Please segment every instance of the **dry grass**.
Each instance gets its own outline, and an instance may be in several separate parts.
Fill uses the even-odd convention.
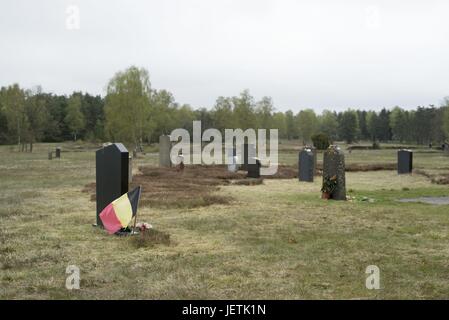
[[[148,230],[140,231],[139,235],[130,237],[130,241],[136,249],[148,247],[153,247],[159,244],[170,245],[170,236],[168,233],[159,231],[154,229],[146,229]]]
[[[432,183],[443,185],[448,185],[449,183],[449,174],[440,172],[434,173],[428,170],[424,170],[418,169],[413,171],[415,172],[414,173],[422,175],[426,177],[431,180]]]
[[[140,166],[138,173],[133,178],[132,187],[142,186],[142,197],[141,204],[147,206],[165,208],[194,208],[204,206],[209,206],[215,204],[231,204],[232,198],[228,196],[224,196],[212,193],[218,191],[220,186],[235,184],[248,186],[262,184],[264,179],[246,178],[246,172],[240,171],[234,173],[227,170],[226,166],[222,165],[209,166],[201,165],[187,165],[183,171],[178,171],[177,168],[162,168],[146,165],[148,166]],[[297,169],[290,166],[280,166],[276,175],[268,176],[269,179],[285,179],[297,177]],[[90,199],[95,201],[95,183],[88,183],[81,191],[91,194]]]
[[[320,200],[321,179],[317,176],[314,183],[298,182],[296,178],[280,179],[265,179],[261,184],[249,186],[230,183],[207,184],[202,186],[213,189],[207,195],[232,198],[232,203],[217,203],[216,198],[209,206],[154,206],[142,201],[139,210],[139,220],[151,223],[158,232],[139,243],[138,237],[116,237],[91,226],[95,219],[95,203],[90,200],[90,194],[81,191],[84,185],[94,182],[94,151],[63,152],[62,160],[47,161],[46,152],[51,145],[37,145],[34,154],[10,153],[8,147],[0,147],[0,299],[286,299],[350,298],[387,299],[420,299],[447,298],[449,290],[448,262],[449,220],[446,206],[435,206],[418,203],[400,203],[396,199],[420,196],[448,196],[447,186],[432,184],[428,177],[417,174],[399,176],[391,171],[348,172],[346,176],[348,194],[358,199],[367,197],[375,202],[352,201],[340,202]],[[348,163],[372,164],[389,162],[394,157],[387,151],[352,152]],[[432,172],[447,173],[439,154],[417,154],[414,158],[419,168]],[[66,268],[71,263],[81,268],[81,288],[78,292],[65,289]],[[381,273],[381,290],[366,290],[365,285],[365,268],[372,264],[379,266]],[[135,161],[134,171],[156,163],[157,155],[150,152]],[[281,153],[281,158],[289,158],[288,153]]]

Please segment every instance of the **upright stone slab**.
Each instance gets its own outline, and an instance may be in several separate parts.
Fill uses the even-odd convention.
[[[307,148],[311,150],[313,154],[314,158],[313,160],[314,162],[314,175],[318,174],[317,173],[317,157],[318,151],[317,153],[317,148],[312,145],[311,146],[307,145],[303,148]]]
[[[55,158],[61,158],[61,148],[59,147],[58,146],[55,150]]]
[[[122,143],[114,143],[106,146],[96,152],[96,193],[97,215],[97,225],[102,226],[102,223],[99,215],[103,209],[113,201],[122,195],[128,192],[129,174],[129,153]]]
[[[298,165],[298,173],[299,171],[298,177],[299,181],[313,182],[314,174],[315,170],[314,157],[313,151],[309,148],[304,148],[303,150],[299,152]]]
[[[52,160],[52,158],[53,152],[51,151],[49,152],[48,153],[48,160]]]
[[[242,170],[248,171],[248,165],[251,164],[255,164],[256,152],[256,148],[254,144],[249,144],[245,143],[243,146],[243,151],[242,158],[243,156],[242,166]]]
[[[261,163],[257,158],[253,158],[254,161],[251,161],[247,166],[247,177],[250,178],[260,178],[260,171]],[[256,163],[251,163],[251,162],[255,162]]]
[[[172,146],[169,135],[161,135],[159,138],[159,166],[162,167],[171,167],[172,165],[170,154]]]
[[[413,152],[410,150],[402,149],[398,151],[397,168],[398,174],[404,174],[411,173],[413,168]]]
[[[324,184],[324,179],[329,178],[336,176],[337,184],[334,191],[330,195],[330,199],[339,200],[346,200],[345,175],[345,162],[344,155],[340,148],[336,146],[332,145],[324,152],[323,161],[323,182]]]
[[[234,147],[227,150],[228,164],[228,171],[230,172],[234,172],[238,171],[237,157],[236,152],[236,148]]]

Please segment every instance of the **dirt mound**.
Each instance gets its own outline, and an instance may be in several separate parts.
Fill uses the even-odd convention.
[[[218,190],[220,186],[233,184],[242,185],[257,185],[263,183],[263,178],[257,179],[246,178],[246,172],[242,171],[234,173],[227,170],[226,166],[222,165],[214,165],[210,166],[200,165],[188,165],[182,173],[175,168],[163,168],[151,166],[145,166],[139,167],[140,174],[134,176],[130,189],[136,186],[142,186],[141,205],[146,206],[169,208],[191,208],[204,206],[208,206],[214,204],[227,204],[231,202],[232,198],[228,196],[217,195],[212,193]],[[297,176],[296,170],[293,167],[281,166],[277,174],[268,178],[293,178]],[[91,193],[91,200],[95,201],[95,183],[90,183],[84,187],[82,191],[87,193]]]
[[[263,184],[263,178],[285,179],[297,177],[297,168],[285,166],[280,166],[276,175],[256,179],[246,178],[246,172],[242,171],[233,173],[228,171],[225,165],[190,165],[185,167],[184,171],[180,172],[173,168],[162,168],[150,166],[139,167],[141,174],[133,177],[133,185],[141,185],[143,192],[141,199],[143,205],[162,207],[185,207],[189,208],[205,206],[216,204],[227,204],[231,202],[232,198],[211,193],[218,190],[220,186],[233,184],[249,186]]]
[[[169,208],[192,208],[212,205],[215,204],[228,204],[233,201],[231,197],[212,193],[221,186],[233,184],[251,186],[263,184],[264,179],[293,179],[298,177],[298,168],[295,166],[289,166],[283,165],[279,166],[276,174],[271,176],[264,176],[258,179],[246,178],[246,172],[242,171],[234,173],[228,171],[225,165],[187,165],[182,173],[175,168],[163,168],[152,166],[145,166],[139,167],[140,174],[134,176],[130,189],[140,185],[142,187],[141,206],[147,206]],[[346,171],[396,170],[396,164],[351,164],[346,166]],[[91,200],[95,202],[95,183],[90,183],[84,187],[82,191],[91,194]],[[321,174],[321,165],[318,165],[318,174]]]

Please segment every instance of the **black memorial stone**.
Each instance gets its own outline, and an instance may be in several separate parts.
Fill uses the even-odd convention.
[[[260,178],[260,170],[261,164],[260,160],[253,158],[254,160],[250,162],[256,162],[247,164],[247,177],[250,178]]]
[[[413,151],[409,150],[402,149],[398,151],[398,155],[397,168],[398,174],[404,174],[411,173],[413,168]]]
[[[313,182],[315,167],[314,159],[315,157],[313,152],[311,149],[305,148],[299,154],[298,165],[299,173],[298,175],[299,181]]]
[[[59,147],[58,146],[55,150],[55,158],[61,158],[61,148]]]
[[[242,158],[243,156],[242,166],[242,170],[247,171],[250,164],[256,164],[255,161],[256,153],[256,149],[254,145],[255,144],[249,144],[245,143],[244,145],[243,143],[243,151]]]
[[[122,143],[115,143],[104,147],[96,151],[96,194],[97,216],[97,225],[102,226],[102,223],[99,215],[103,209],[113,201],[122,195],[128,192],[129,174],[129,152]]]

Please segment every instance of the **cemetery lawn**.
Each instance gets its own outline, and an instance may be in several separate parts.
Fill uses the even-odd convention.
[[[449,196],[448,185],[432,183],[430,178],[449,174],[449,159],[436,150],[417,149],[414,156],[414,168],[426,173],[400,176],[394,171],[347,172],[346,179],[349,201],[326,201],[320,199],[321,177],[315,177],[315,183],[300,183],[295,179],[276,180],[266,179],[262,185],[249,186],[237,185],[223,186],[215,193],[232,197],[231,203],[194,208],[155,208],[140,206],[138,220],[151,223],[154,228],[170,235],[170,243],[137,248],[133,239],[107,235],[103,230],[91,226],[95,219],[95,202],[90,201],[90,194],[82,191],[86,185],[95,181],[95,145],[63,143],[62,159],[47,160],[48,149],[55,149],[56,144],[37,144],[32,154],[13,151],[11,146],[0,146],[0,299],[426,299],[449,298],[449,207],[417,203],[400,203],[396,199],[426,196]],[[361,164],[396,163],[396,149],[346,151],[346,162]],[[80,290],[68,291],[65,287],[67,265],[77,265],[81,272]],[[380,267],[380,290],[367,290],[365,269],[369,264]],[[293,143],[281,144],[280,161],[285,164],[295,164],[298,156]],[[139,166],[157,163],[158,156],[154,149],[134,162],[134,170],[137,175]]]

